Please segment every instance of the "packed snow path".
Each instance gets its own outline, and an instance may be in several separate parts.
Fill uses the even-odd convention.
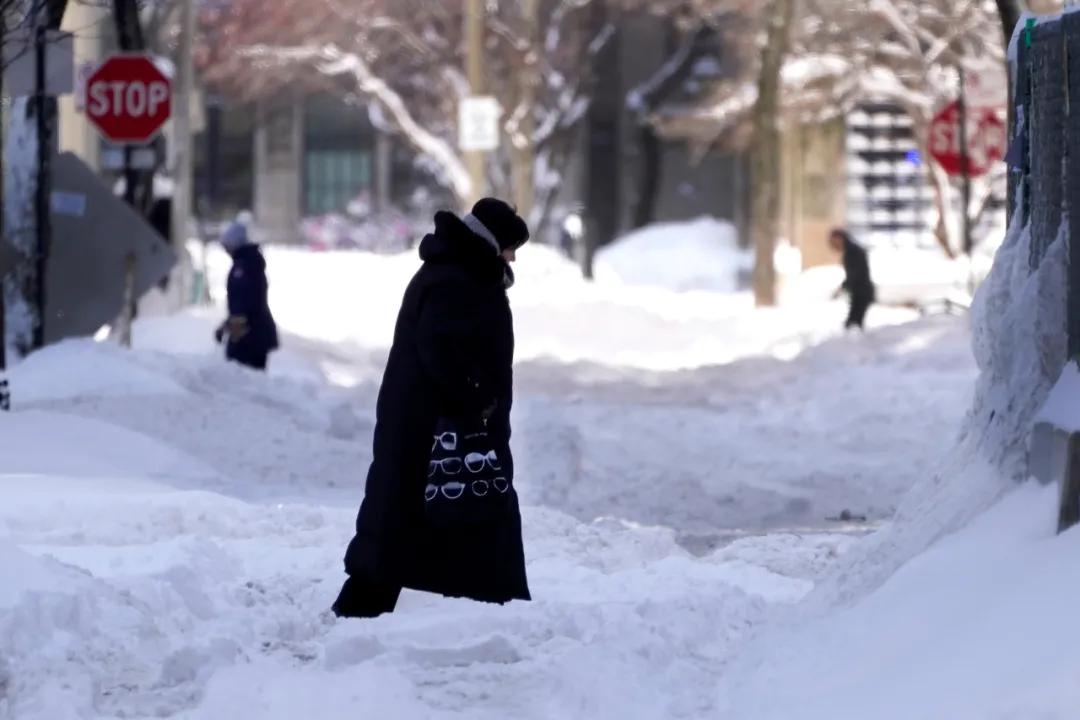
[[[110,346],[79,342],[51,349],[19,368],[15,378],[17,412],[0,419],[1,484],[0,559],[7,581],[0,590],[0,718],[172,717],[601,718],[699,718],[715,711],[717,681],[743,640],[775,609],[797,601],[856,536],[823,519],[844,509],[884,520],[900,496],[951,445],[974,375],[961,320],[938,319],[829,342],[789,362],[760,360],[668,373],[537,360],[519,366],[515,436],[534,601],[497,608],[406,593],[396,615],[368,622],[338,622],[326,612],[342,580],[340,558],[351,529],[367,463],[381,351],[294,340],[269,379],[224,365],[215,356],[121,351]],[[143,325],[142,341],[205,334],[208,322],[192,317]],[[348,372],[357,384],[348,389],[330,387],[320,378],[329,366]]]

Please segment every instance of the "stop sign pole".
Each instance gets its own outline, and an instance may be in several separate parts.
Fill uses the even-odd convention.
[[[962,229],[965,254],[970,258],[973,248],[973,243],[970,211],[971,191],[971,171],[967,132],[967,108],[965,86],[965,73],[962,62],[958,66],[959,83],[958,116],[960,151],[962,159]]]

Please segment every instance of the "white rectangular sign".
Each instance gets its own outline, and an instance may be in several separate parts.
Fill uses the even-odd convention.
[[[479,151],[493,151],[499,147],[499,124],[501,109],[497,100],[490,96],[473,96],[462,99],[459,106],[459,145],[461,150],[466,152]]]
[[[3,92],[5,96],[12,97],[30,96],[36,94],[36,66],[35,33],[25,30],[16,30],[5,36],[3,46],[4,82]],[[53,96],[70,94],[74,87],[74,36],[69,33],[49,30],[46,34],[46,94]]]
[[[61,191],[52,191],[51,196],[51,210],[53,214],[66,215],[74,217],[84,217],[86,210],[86,195],[81,193]]]
[[[86,84],[88,79],[98,67],[98,63],[89,61],[81,63],[75,71],[74,86],[74,100],[76,111],[81,113],[85,111],[86,101]]]

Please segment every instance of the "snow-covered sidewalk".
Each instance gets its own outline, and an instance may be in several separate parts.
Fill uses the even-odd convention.
[[[603,718],[709,718],[718,708],[717,685],[741,645],[777,610],[800,600],[867,527],[825,521],[846,508],[880,522],[949,444],[967,401],[973,370],[961,321],[944,318],[828,342],[790,361],[758,359],[678,371],[535,358],[521,363],[515,425],[530,577],[536,601],[497,608],[406,593],[397,614],[370,622],[338,621],[326,612],[342,578],[341,565],[366,467],[381,348],[292,338],[269,378],[223,364],[207,340],[213,318],[197,315],[140,324],[136,353],[85,341],[49,349],[18,368],[13,379],[17,411],[0,419],[1,486],[0,557],[7,581],[0,593],[0,718],[170,717]],[[350,387],[328,386],[321,377],[328,367],[348,372]]]

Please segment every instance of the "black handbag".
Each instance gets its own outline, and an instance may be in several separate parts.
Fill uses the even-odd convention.
[[[425,515],[433,525],[443,527],[483,524],[497,518],[511,490],[511,480],[484,425],[441,419],[436,426],[428,468],[428,476],[424,491]]]

